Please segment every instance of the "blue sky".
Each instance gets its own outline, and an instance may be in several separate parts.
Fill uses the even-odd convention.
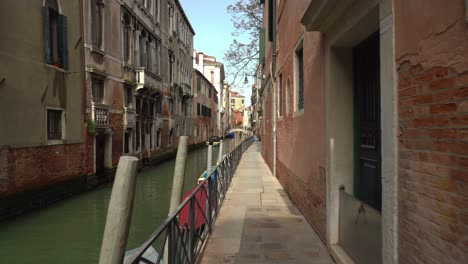
[[[216,57],[217,61],[223,62],[224,53],[228,48],[233,39],[231,34],[234,30],[231,20],[231,15],[227,13],[226,9],[228,5],[233,4],[237,0],[180,0],[180,2],[196,34],[194,38],[194,47],[197,51],[201,51],[205,53]],[[251,89],[243,89],[243,94],[248,98],[250,98]],[[250,100],[246,100],[247,105],[250,105]]]

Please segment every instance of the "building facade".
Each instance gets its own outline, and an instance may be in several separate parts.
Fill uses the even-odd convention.
[[[0,118],[2,124],[0,131],[0,218],[6,215],[15,213],[12,208],[16,206],[12,197],[20,193],[32,192],[57,183],[73,180],[85,172],[84,118],[83,65],[83,56],[82,49],[75,49],[76,43],[81,43],[80,6],[79,1],[60,1],[56,0],[34,1],[7,1],[0,2],[0,30],[3,35],[0,45]],[[43,198],[36,195],[36,202]]]
[[[462,263],[468,262],[467,248],[466,207],[467,168],[465,160],[467,153],[465,130],[467,123],[466,107],[468,100],[466,94],[468,53],[466,7],[464,1],[414,1],[392,0],[340,1],[270,1],[264,1],[264,46],[265,58],[259,58],[264,77],[259,94],[260,104],[263,111],[260,131],[263,144],[263,155],[269,166],[336,260],[345,263]]]
[[[192,92],[191,88],[192,68],[191,54],[194,32],[179,2],[170,0],[128,0],[124,1],[108,0],[84,1],[83,9],[84,17],[84,37],[88,124],[88,173],[105,174],[106,170],[115,167],[121,154],[138,156],[143,162],[150,161],[160,155],[176,148],[179,135],[187,135],[191,132],[192,118]]]
[[[222,102],[225,100],[223,91],[225,75],[224,69],[224,65],[217,61],[215,57],[193,50],[193,67],[203,74],[211,83],[215,88],[218,95],[218,102]],[[223,129],[223,125],[225,117],[225,111],[222,104],[218,104],[216,119],[217,117],[216,135],[220,136]]]
[[[193,109],[194,116],[193,117],[194,121],[193,132],[193,143],[197,144],[208,141],[210,137],[216,135],[216,127],[217,123],[216,115],[218,106],[216,102],[217,98],[216,90],[212,84],[202,73],[197,70],[194,70],[193,83],[194,92]]]

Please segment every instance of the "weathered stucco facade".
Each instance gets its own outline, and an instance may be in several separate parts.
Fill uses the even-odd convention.
[[[71,179],[84,173],[84,150],[83,79],[83,56],[82,49],[76,45],[81,43],[80,8],[80,1],[63,2],[50,6],[44,1],[1,1],[0,6],[0,30],[3,35],[0,46],[0,119],[2,124],[0,131],[0,197],[7,196],[44,187],[55,183]],[[54,20],[48,21],[53,28],[50,32],[45,30],[46,8]],[[53,38],[54,44],[46,44],[45,39],[49,40],[51,34],[58,34],[60,42]],[[51,52],[52,58],[47,58],[46,52]],[[61,24],[57,24],[59,19]]]

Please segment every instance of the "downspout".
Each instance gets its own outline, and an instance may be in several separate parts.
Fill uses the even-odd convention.
[[[85,44],[84,25],[84,0],[79,1],[80,25],[80,34],[81,39],[79,45],[80,45],[81,57],[81,63],[79,71],[83,70],[82,79],[82,107],[83,121],[84,127],[82,131],[83,141],[86,146],[88,143],[87,114],[86,112],[87,108],[87,96],[86,92],[87,88],[86,83],[86,75],[85,64],[86,66],[85,57],[85,47],[84,42]],[[82,150],[82,164],[87,159],[88,155],[88,148],[84,147]],[[83,174],[86,174],[87,172],[86,164],[83,164]]]
[[[277,89],[276,78],[276,55],[277,57],[276,42],[276,1],[272,1],[273,3],[273,33],[272,50],[273,52],[271,68],[271,76],[273,88],[272,95],[273,98],[272,103],[273,112],[272,110],[273,122],[273,176],[276,177],[277,157],[277,137],[276,120],[277,116],[276,109],[276,93]]]

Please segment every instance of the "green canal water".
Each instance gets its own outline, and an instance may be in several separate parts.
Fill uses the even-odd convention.
[[[106,220],[108,204],[112,188],[110,183],[90,192],[73,197],[55,204],[50,207],[0,223],[0,263],[98,263],[100,248]],[[134,202],[134,210],[127,248],[132,249],[138,247],[167,217],[168,213],[175,159],[174,159],[152,167],[146,168],[140,172],[137,179],[136,194]],[[187,160],[186,174],[184,188],[184,193],[192,188],[200,175],[206,168],[207,147],[203,147],[189,153]],[[225,139],[224,153],[226,153],[233,149],[240,139]],[[218,148],[214,148],[213,159],[218,156]]]

